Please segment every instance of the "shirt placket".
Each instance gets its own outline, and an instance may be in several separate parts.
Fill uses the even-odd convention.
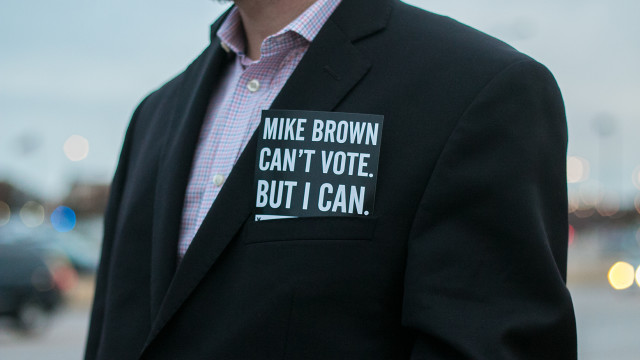
[[[198,210],[198,222],[201,223],[208,212],[210,207],[219,193],[223,184],[234,165],[259,122],[261,109],[265,107],[265,102],[269,97],[270,74],[267,70],[269,66],[268,61],[251,63],[238,77],[231,96],[224,104],[220,116],[215,120],[219,122],[220,126],[217,130],[222,132],[220,144],[216,144],[217,150],[215,156],[216,160],[212,165],[207,176],[207,182],[203,199]],[[236,119],[252,119],[249,121],[240,121]]]
[[[225,74],[223,83],[212,101],[195,156],[196,158],[185,196],[179,252],[183,255],[219,193],[234,165],[260,122],[261,110],[268,109],[299,62],[308,45],[329,15],[341,1],[338,0],[317,1],[307,13],[278,33],[265,40],[264,57],[258,62],[245,62],[248,71],[243,71],[241,61],[244,42],[241,20],[235,7],[216,34],[222,40],[224,51],[236,53],[236,62],[231,68],[231,74]],[[258,80],[250,86],[256,91],[249,90],[249,82],[254,79]]]

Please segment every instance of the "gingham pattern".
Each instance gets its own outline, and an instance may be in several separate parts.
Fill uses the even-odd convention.
[[[178,247],[178,258],[182,259],[196,233],[222,187],[220,180],[226,179],[260,121],[261,110],[268,109],[302,58],[311,43],[321,28],[339,4],[341,0],[318,0],[296,19],[280,31],[264,40],[261,46],[261,58],[255,62],[244,54],[245,44],[241,19],[236,7],[232,9],[229,15],[216,34],[228,50],[236,54],[235,61],[221,80],[220,86],[211,100],[200,135],[185,196],[180,236]],[[249,90],[248,85],[251,80],[256,80],[260,83],[258,91],[253,92]]]

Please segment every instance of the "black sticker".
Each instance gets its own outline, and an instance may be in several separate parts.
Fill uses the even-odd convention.
[[[380,115],[313,111],[277,110],[264,110],[257,133],[258,139],[254,183],[256,211],[256,221],[290,217],[356,216],[365,217],[373,214],[383,122],[384,117]]]

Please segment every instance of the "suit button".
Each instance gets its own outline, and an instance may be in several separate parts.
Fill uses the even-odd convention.
[[[224,176],[220,174],[218,174],[213,177],[213,181],[214,185],[219,186],[221,186],[224,182]]]
[[[250,92],[255,92],[259,90],[260,86],[260,84],[258,80],[257,79],[253,79],[247,83],[247,87]]]

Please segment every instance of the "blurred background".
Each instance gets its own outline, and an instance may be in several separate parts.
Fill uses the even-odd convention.
[[[102,232],[102,213],[127,123],[135,106],[147,94],[186,67],[209,43],[209,25],[229,6],[210,0],[56,0],[1,0],[0,5],[0,359],[81,359]],[[570,136],[567,173],[570,198],[569,265],[568,284],[576,306],[580,359],[640,359],[640,147],[640,21],[640,3],[636,0],[528,1],[508,0],[409,0],[412,4],[456,19],[502,39],[548,66],[557,78],[565,98]]]

